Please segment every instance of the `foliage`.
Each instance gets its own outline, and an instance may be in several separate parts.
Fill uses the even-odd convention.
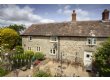
[[[34,52],[29,50],[27,52],[26,50],[24,54],[26,54],[32,56],[34,55]]]
[[[1,35],[2,28],[0,28],[0,45],[1,43],[1,38],[2,40]]]
[[[9,28],[14,29],[19,35],[20,33],[20,32],[26,29],[24,26],[25,25],[21,25],[13,24],[15,25],[11,25],[6,28]]]
[[[102,46],[98,48],[96,53],[95,56],[95,67],[96,67],[98,71],[100,76],[110,76],[110,37],[108,40],[101,45]]]
[[[34,77],[50,77],[52,75],[41,70],[40,70],[36,73],[35,73]]]
[[[10,49],[12,49],[16,46],[16,42],[19,36],[17,32],[15,30],[7,28],[3,28],[0,32],[1,40],[1,44],[4,45]]]
[[[22,46],[16,46],[15,51],[16,54],[23,54],[24,52],[24,48],[23,50]]]
[[[31,54],[15,54],[10,57],[10,58],[13,62],[13,67],[18,67],[19,68],[29,64],[31,62],[32,56]]]
[[[5,76],[7,72],[2,68],[0,68],[0,77]]]
[[[40,52],[36,52],[35,54],[35,58],[39,60],[43,60],[44,58],[44,54]]]
[[[11,25],[6,28],[9,28],[15,30],[19,35],[19,36],[16,42],[17,45],[22,45],[22,37],[20,35],[21,32],[26,29],[24,26],[25,25],[21,25],[13,24],[15,25]]]

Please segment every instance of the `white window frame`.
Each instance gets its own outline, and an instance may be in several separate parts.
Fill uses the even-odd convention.
[[[50,42],[58,42],[58,37],[56,36],[51,36],[50,38]],[[55,39],[56,39],[56,40],[55,41]]]
[[[32,41],[32,36],[29,36],[29,41]]]
[[[41,47],[37,46],[36,48],[36,52],[40,52],[41,51]]]
[[[31,50],[31,47],[28,47],[28,50]]]
[[[96,38],[87,38],[87,42],[86,45],[95,45],[97,44],[97,42]],[[89,44],[89,40],[91,40],[91,43]]]
[[[50,54],[52,55],[56,55],[56,51],[57,53],[56,49],[52,48],[51,50],[50,48]],[[54,51],[55,49],[55,54],[53,53]],[[51,53],[51,51],[52,51],[52,52]]]

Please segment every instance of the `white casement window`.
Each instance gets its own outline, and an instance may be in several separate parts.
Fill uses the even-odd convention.
[[[96,45],[96,38],[87,38],[87,45]]]
[[[50,49],[50,54],[55,55],[56,55],[56,49]]]
[[[28,50],[31,50],[31,47],[28,47]]]
[[[58,37],[54,36],[50,37],[50,42],[58,42]]]
[[[32,41],[32,36],[29,36],[29,41]]]
[[[36,50],[37,52],[42,50],[41,49],[40,47],[39,47],[38,46]]]

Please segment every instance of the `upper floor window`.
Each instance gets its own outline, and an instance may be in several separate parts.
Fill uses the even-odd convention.
[[[87,38],[87,45],[96,45],[96,38]]]
[[[29,40],[31,41],[32,40],[32,36],[29,36]]]
[[[50,41],[53,42],[58,42],[58,37],[54,36],[52,36],[51,38],[50,36]]]

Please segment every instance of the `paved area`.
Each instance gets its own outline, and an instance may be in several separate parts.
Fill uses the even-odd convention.
[[[43,61],[43,62],[39,64],[39,66],[39,69],[42,70],[46,71],[51,73],[53,77],[54,76],[57,75],[58,77],[58,73],[59,74],[65,77],[87,77],[91,76],[91,74],[87,72],[80,66],[70,65],[65,64],[67,63],[62,64],[62,68],[61,69],[61,64],[59,62],[47,61]],[[16,76],[20,77],[24,77],[31,76],[33,75],[33,70],[34,70],[36,70],[36,67],[37,67],[38,67],[38,66],[35,67],[34,68],[32,71],[32,69],[29,69],[25,71],[20,70],[16,70],[19,72],[17,73],[13,71],[11,72],[7,75],[5,76],[8,77],[18,77]]]
[[[47,69],[48,70],[49,68],[49,70],[53,76],[57,74],[60,74],[65,77],[79,77],[77,76],[82,77],[87,77],[91,76],[90,72],[86,72],[81,66],[75,66],[64,64],[62,64],[62,71],[61,68],[61,64],[57,62],[56,64],[56,62],[54,63],[51,61],[50,60],[47,64],[43,65],[40,66],[41,71],[42,70],[46,70]]]
[[[33,75],[33,73],[32,69],[29,69],[25,71],[19,70],[17,70],[18,73],[13,72],[15,71],[10,72],[7,76],[6,74],[6,77],[28,77]]]

